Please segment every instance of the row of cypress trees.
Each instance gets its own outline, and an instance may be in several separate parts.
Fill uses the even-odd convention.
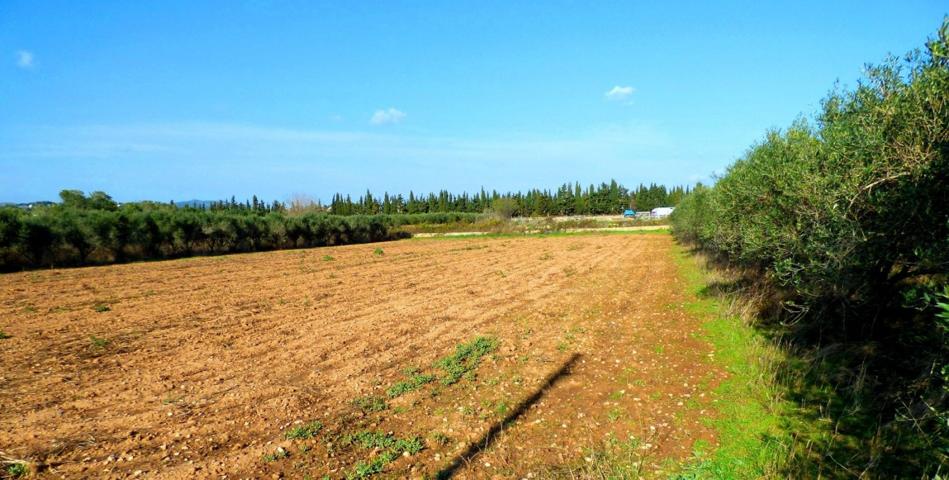
[[[416,195],[410,191],[407,197],[400,194],[392,195],[385,193],[380,197],[373,195],[370,191],[354,200],[349,195],[336,194],[330,204],[330,211],[335,214],[345,215],[354,214],[402,214],[458,212],[479,213],[489,210],[500,200],[513,206],[511,215],[518,216],[596,215],[622,213],[625,209],[648,210],[661,206],[675,206],[690,190],[689,186],[640,185],[634,190],[628,189],[614,180],[597,186],[591,185],[583,189],[579,183],[565,184],[555,190],[532,189],[526,192],[500,193],[496,191],[487,192],[483,189],[477,194],[454,194],[444,190],[426,195]]]

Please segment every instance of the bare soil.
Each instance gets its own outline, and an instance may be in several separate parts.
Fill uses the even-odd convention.
[[[687,458],[698,440],[714,445],[713,431],[702,421],[711,413],[711,390],[724,375],[711,365],[712,348],[697,335],[701,326],[681,308],[683,284],[672,260],[673,239],[666,233],[409,240],[396,242],[0,275],[0,329],[11,337],[0,341],[0,453],[31,461],[45,478],[323,478],[344,478],[381,453],[345,444],[347,434],[376,430],[402,438],[422,436],[426,449],[383,465],[384,477],[545,478],[590,463],[596,451],[623,445],[646,477],[660,475],[675,461]],[[482,334],[496,338],[500,348],[484,358],[473,374],[448,387],[436,381],[387,402],[386,410],[366,413],[352,403],[366,396],[386,397],[386,389],[403,379],[406,366],[439,375],[432,363]],[[324,427],[312,440],[286,440],[286,430],[318,419]],[[289,456],[265,460],[279,448]]]

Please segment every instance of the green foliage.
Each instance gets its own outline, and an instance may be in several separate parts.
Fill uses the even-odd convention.
[[[513,198],[505,197],[501,197],[493,200],[490,206],[491,212],[500,217],[505,219],[513,217],[518,210],[518,204]]]
[[[367,478],[383,471],[385,465],[395,460],[398,457],[389,451],[385,451],[368,462],[361,462],[357,463],[352,472],[346,476],[347,480],[351,480]]]
[[[416,390],[424,385],[434,381],[436,377],[433,375],[427,375],[419,373],[417,369],[412,368],[406,369],[405,373],[408,377],[408,379],[397,383],[385,391],[390,398],[394,398],[402,395],[408,392]]]
[[[649,210],[661,206],[674,206],[689,192],[688,187],[669,187],[653,184],[646,186],[641,184],[634,190],[625,188],[615,180],[582,188],[579,183],[561,185],[557,190],[532,189],[526,192],[505,193],[480,191],[476,194],[454,194],[444,191],[417,196],[411,191],[408,196],[384,194],[381,199],[368,192],[354,201],[350,196],[335,195],[329,209],[333,214],[342,215],[362,214],[367,215],[385,214],[391,216],[395,222],[401,222],[404,217],[415,217],[400,224],[441,223],[473,223],[482,212],[490,212],[502,218],[517,216],[591,215],[622,213],[625,209]]]
[[[411,218],[389,218],[385,216],[341,216],[315,212],[292,216],[284,214],[280,208],[223,207],[218,205],[207,209],[185,208],[147,202],[125,204],[119,207],[104,193],[96,192],[88,197],[77,191],[63,191],[61,204],[27,210],[11,207],[0,207],[0,271],[59,265],[86,265],[149,259],[172,258],[202,254],[216,254],[374,242],[392,238],[389,229]]]
[[[112,309],[108,305],[99,303],[101,304],[98,304],[94,305],[93,310],[98,313],[102,313],[110,311]]]
[[[347,477],[349,479],[365,478],[381,472],[387,464],[404,454],[415,455],[424,449],[424,443],[420,437],[401,438],[379,431],[364,430],[353,434],[346,435],[342,440],[342,444],[356,446],[368,450],[381,450],[380,454],[368,462],[359,462]]]
[[[436,432],[431,435],[431,439],[437,444],[441,446],[446,446],[452,443],[452,439],[447,435],[441,432]]]
[[[0,330],[0,340],[2,340],[11,338],[13,337],[2,330]]]
[[[684,305],[686,311],[703,322],[703,338],[712,344],[716,353],[714,363],[728,371],[728,378],[718,383],[714,390],[714,407],[718,414],[711,417],[709,423],[715,428],[718,447],[711,451],[706,448],[695,448],[692,458],[674,479],[735,478],[808,478],[795,475],[778,475],[779,470],[788,457],[789,446],[792,442],[792,431],[801,429],[799,425],[791,426],[793,404],[780,398],[779,386],[774,378],[774,370],[783,358],[783,354],[743,319],[728,314],[722,302],[708,296],[708,280],[693,259],[679,251],[676,256],[676,262],[689,290],[689,295]]]
[[[821,413],[835,422],[834,436],[810,445],[812,452],[824,447],[844,471],[883,476],[927,477],[949,461],[949,400],[940,366],[949,364],[949,343],[941,324],[945,322],[933,285],[945,284],[949,273],[949,64],[949,17],[925,50],[867,68],[867,77],[851,90],[835,90],[826,98],[815,121],[799,120],[784,132],[773,131],[732,165],[713,187],[698,187],[682,201],[671,218],[675,235],[733,266],[760,275],[780,292],[784,308],[782,328],[793,332],[794,346],[814,361],[807,374],[794,385],[802,403],[825,405]]]
[[[98,349],[103,349],[107,347],[111,342],[110,340],[105,338],[99,337],[92,335],[90,338],[90,342],[93,348]]]
[[[364,396],[353,400],[353,405],[360,409],[365,413],[379,412],[387,409],[388,406],[384,398],[375,396]]]
[[[22,462],[15,462],[7,465],[4,470],[7,476],[12,479],[22,478],[27,476],[30,472],[27,464]]]
[[[287,458],[289,457],[289,453],[285,448],[279,447],[272,453],[263,455],[263,460],[268,463]]]
[[[383,256],[384,254],[384,250],[381,248],[375,248],[373,252],[374,255],[377,256]]]
[[[289,440],[296,439],[308,439],[316,436],[323,427],[322,423],[318,421],[315,421],[307,424],[298,426],[291,429],[285,433],[285,437]]]
[[[450,385],[459,381],[463,376],[472,372],[477,368],[483,356],[496,350],[499,344],[498,339],[491,337],[479,337],[467,344],[463,343],[458,345],[454,354],[438,360],[434,365],[445,372],[441,379],[441,383],[445,385]]]

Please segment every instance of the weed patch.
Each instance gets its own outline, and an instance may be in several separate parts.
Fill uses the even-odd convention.
[[[91,346],[95,349],[103,350],[112,342],[108,339],[99,337],[92,335],[90,339]]]
[[[386,410],[388,406],[384,398],[375,396],[365,396],[356,399],[352,402],[355,406],[365,413],[371,413]]]
[[[285,437],[290,440],[297,439],[308,439],[316,436],[323,427],[323,423],[316,421],[307,424],[295,427],[285,433]]]
[[[7,476],[12,479],[23,478],[28,476],[30,472],[27,464],[22,462],[15,462],[6,466],[4,470]]]
[[[458,382],[463,376],[471,375],[477,367],[484,356],[496,350],[499,344],[497,339],[490,337],[478,337],[474,341],[458,345],[454,354],[439,360],[434,365],[443,371],[444,375],[439,381],[445,385],[451,385]]]
[[[263,460],[268,463],[287,458],[289,457],[289,452],[285,449],[279,446],[273,453],[267,454],[263,456]]]
[[[434,381],[436,377],[433,375],[427,375],[419,373],[418,369],[414,368],[408,368],[403,372],[409,377],[405,380],[397,383],[388,389],[386,393],[391,398],[395,398],[408,392],[416,390],[425,385]]]
[[[347,475],[347,479],[362,479],[382,472],[385,466],[399,457],[406,454],[410,456],[418,453],[424,449],[424,443],[420,437],[398,438],[393,435],[379,431],[365,430],[343,437],[342,444],[350,446],[360,447],[367,450],[382,451],[371,460],[357,463],[351,473]]]

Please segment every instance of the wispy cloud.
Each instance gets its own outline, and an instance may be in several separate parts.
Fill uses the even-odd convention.
[[[201,158],[210,157],[255,159],[260,158],[384,159],[417,161],[450,159],[465,161],[531,162],[542,159],[577,160],[590,157],[618,159],[635,152],[654,152],[672,144],[667,135],[647,125],[599,125],[567,137],[524,134],[467,138],[447,136],[349,131],[301,129],[224,123],[179,122],[174,123],[119,125],[101,125],[77,127],[31,127],[25,135],[0,136],[0,145],[8,147],[0,155],[0,159],[53,158],[84,158],[117,159],[157,155],[173,157]]]
[[[308,191],[324,198],[338,191],[357,193],[362,188],[393,191],[448,188],[459,190],[486,185],[500,190],[559,184],[562,180],[599,181],[611,178],[672,182],[681,181],[682,171],[696,171],[684,164],[695,155],[683,153],[671,136],[646,123],[601,124],[563,134],[512,132],[488,133],[476,136],[453,136],[380,129],[350,130],[287,128],[264,125],[198,122],[92,125],[68,127],[35,125],[0,131],[0,170],[16,172],[0,178],[0,192],[15,192],[25,200],[56,195],[36,193],[40,182],[54,186],[73,185],[81,189],[104,189],[129,198],[212,197],[243,192],[278,195],[294,191]],[[189,172],[188,180],[183,182],[181,172]],[[80,178],[99,180],[77,183]]]
[[[636,90],[631,86],[615,86],[604,94],[607,99],[611,101],[620,102],[628,102],[629,99]]]
[[[377,110],[372,116],[370,120],[370,124],[375,125],[395,124],[401,122],[407,115],[403,112],[395,108],[389,107],[391,108]]]
[[[16,52],[16,63],[18,67],[25,69],[32,69],[34,66],[34,56],[32,52],[25,50],[20,50]]]

